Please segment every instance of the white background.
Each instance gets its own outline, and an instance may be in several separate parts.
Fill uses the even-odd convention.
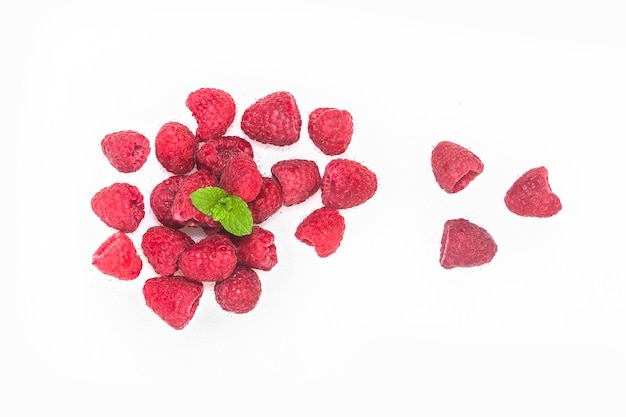
[[[3,415],[74,413],[82,415],[360,415],[489,416],[626,415],[626,288],[624,269],[623,143],[626,136],[626,31],[620,2],[433,2],[437,6],[396,1],[356,4],[335,0],[296,5],[292,2],[109,2],[94,6],[68,1],[2,6],[2,82],[4,225],[2,318],[6,321],[0,345]],[[101,188],[117,180],[137,184],[145,195],[166,176],[152,153],[143,170],[132,174],[118,174],[103,157],[99,145],[104,134],[123,129],[140,130],[152,140],[162,123],[174,120],[196,127],[184,103],[187,93],[204,86],[226,89],[237,102],[238,113],[230,133],[238,134],[241,111],[257,99],[273,91],[288,90],[296,97],[306,126],[307,114],[317,107],[347,108],[354,116],[355,136],[345,156],[363,162],[379,175],[379,192],[366,204],[343,212],[348,227],[341,248],[324,260],[292,236],[299,221],[321,203],[319,193],[302,205],[284,209],[264,225],[276,235],[279,263],[272,271],[260,273],[264,292],[256,310],[243,316],[222,312],[207,290],[191,323],[182,332],[169,328],[145,306],[140,287],[153,273],[146,261],[140,278],[126,283],[104,276],[90,265],[93,252],[111,232],[90,210],[89,199]],[[438,265],[439,243],[445,219],[464,217],[488,229],[500,248],[492,263],[478,268],[445,270]],[[549,219],[520,218],[505,210],[503,195],[519,174],[540,165],[547,166],[552,187],[562,200],[563,211]],[[430,150],[439,140],[451,140],[471,149],[484,161],[485,171],[461,193],[449,196],[436,186],[429,165]],[[314,148],[304,130],[299,143],[281,150],[254,145],[258,163],[264,173],[278,160],[293,157],[315,159],[322,167],[329,159]],[[156,221],[149,210],[133,240]]]

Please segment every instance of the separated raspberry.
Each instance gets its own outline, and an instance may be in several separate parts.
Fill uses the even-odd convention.
[[[284,146],[293,144],[299,140],[302,122],[300,113],[295,98],[289,92],[282,91],[272,93],[260,99],[247,108],[242,115],[241,128],[246,135],[251,139],[262,143],[280,146]]]
[[[445,222],[441,243],[440,256],[440,265],[448,270],[457,267],[472,267],[482,265],[491,261],[494,257],[497,251],[497,246],[492,237],[485,229],[465,219],[454,219]]]
[[[138,171],[145,163],[148,157],[150,150],[150,144],[148,139],[141,133],[131,130],[125,130],[106,135],[101,142],[101,148],[105,156],[112,166],[122,173],[129,173]]]
[[[92,259],[92,264],[102,273],[112,276],[121,280],[132,280],[138,277],[142,268],[142,262],[131,239],[124,232],[116,232],[105,240],[95,252]]]
[[[239,314],[247,313],[255,308],[258,303],[262,292],[261,283],[256,272],[252,269],[246,267],[238,266],[231,276],[221,281],[216,283],[214,288],[216,301],[223,310]]]
[[[325,207],[314,210],[298,225],[294,236],[300,241],[310,246],[313,246],[318,256],[322,258],[326,257],[336,252],[339,247],[344,235],[345,227],[345,222],[344,218],[337,210]]]
[[[270,231],[254,225],[251,234],[232,239],[237,249],[237,257],[239,265],[245,266],[251,268],[267,271],[271,270],[277,263],[277,254],[276,247],[274,243],[274,234]]]
[[[241,154],[232,157],[226,163],[219,181],[220,187],[228,193],[239,197],[246,202],[250,202],[256,198],[260,191],[263,183],[262,176],[256,164],[253,159],[246,155]]]
[[[355,161],[344,159],[334,159],[326,165],[322,179],[321,190],[321,196],[323,205],[330,208],[339,209],[344,209],[354,207],[364,203],[372,197],[377,190],[378,183],[376,174],[364,165]]]
[[[234,120],[236,112],[236,106],[232,97],[226,92],[222,90],[213,88],[202,88],[189,94],[186,100],[186,105],[197,122],[196,136],[202,141],[223,136]]]
[[[202,284],[194,281],[189,280],[182,276],[173,276],[171,277],[158,277],[147,279],[143,286],[143,294],[145,299],[146,305],[164,321],[173,328],[177,330],[183,329],[190,321],[193,317],[199,304],[204,288]]]
[[[351,114],[347,111],[334,108],[318,108],[309,114],[308,130],[309,136],[314,144],[325,154],[332,156],[341,154],[345,152],[351,141],[353,133],[353,122]]]
[[[135,231],[138,227],[145,214],[143,196],[137,187],[127,183],[115,183],[100,190],[92,197],[91,206],[94,213],[106,224],[111,227],[120,231],[129,233]]]
[[[184,175],[175,175],[167,178],[155,186],[150,195],[150,207],[156,218],[162,225],[175,229],[179,229],[183,227],[184,223],[176,221],[172,218],[172,208],[174,199],[176,195],[186,178]]]
[[[206,187],[218,186],[218,180],[207,171],[198,171],[189,174],[179,189],[173,201],[172,208],[172,219],[178,222],[181,222],[191,226],[208,225],[212,226],[218,224],[211,217],[204,214],[195,208],[192,203],[190,198],[190,194],[198,189]]]
[[[484,165],[479,158],[469,150],[455,143],[444,141],[436,145],[431,154],[431,165],[436,181],[443,190],[448,193],[456,193],[466,188],[473,179],[483,172]]]
[[[271,168],[271,173],[281,187],[283,198],[283,205],[288,206],[298,204],[306,200],[319,190],[321,183],[321,177],[319,169],[316,162],[311,160],[297,159],[290,159],[277,162]]]
[[[195,243],[193,239],[188,235],[180,231],[163,226],[153,226],[146,231],[142,237],[141,248],[149,263],[157,274],[161,276],[169,276],[174,274],[178,269],[178,260],[181,254]]]
[[[277,212],[283,206],[283,197],[281,187],[274,177],[264,177],[262,186],[260,192],[254,200],[248,203],[248,206],[252,214],[254,224],[260,224]]]
[[[168,122],[163,125],[158,132],[155,139],[155,152],[158,162],[169,172],[175,174],[187,174],[195,167],[196,161],[196,153],[198,149],[198,142],[196,136],[183,124],[176,122]]]
[[[199,281],[205,281],[214,282],[222,280],[226,278],[232,274],[237,263],[236,248],[229,238],[221,234],[214,234],[201,240],[183,252],[179,259],[179,266],[182,272],[187,278]]]
[[[220,177],[227,161],[235,155],[244,154],[252,158],[254,157],[252,145],[246,140],[237,136],[224,136],[215,139],[207,140],[199,149],[196,155],[197,165],[198,169],[206,170],[218,178]]]
[[[546,218],[557,214],[562,208],[561,202],[558,196],[552,192],[548,179],[548,172],[546,168],[542,166],[528,171],[518,178],[507,192],[504,200],[507,207],[510,211],[521,216]]]

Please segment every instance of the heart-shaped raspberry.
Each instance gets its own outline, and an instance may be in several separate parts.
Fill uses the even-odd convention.
[[[538,217],[543,218],[552,216],[558,213],[562,207],[561,202],[558,196],[552,192],[548,179],[548,172],[546,168],[543,166],[531,169],[518,178],[507,192],[504,200],[507,207],[510,211],[521,216],[530,217]]]

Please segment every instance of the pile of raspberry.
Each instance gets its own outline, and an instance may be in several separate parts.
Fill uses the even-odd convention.
[[[440,250],[440,265],[446,269],[461,267],[474,267],[489,263],[495,257],[498,247],[490,233],[484,228],[464,218],[448,219],[444,224]],[[504,202],[508,210],[517,215],[525,217],[546,218],[556,215],[563,208],[560,199],[552,190],[549,183],[547,167],[541,166],[530,169],[518,177],[505,194]],[[441,141],[433,149],[431,155],[431,166],[436,182],[446,193],[454,194],[463,190],[477,177],[483,172],[484,166],[479,157],[468,149],[454,142]]]
[[[317,108],[309,114],[307,128],[309,138],[321,152],[331,158],[322,171],[315,161],[306,159],[284,159],[271,166],[270,172],[261,172],[255,162],[252,141],[267,147],[287,147],[300,141],[302,120],[294,95],[285,91],[271,93],[248,106],[241,116],[241,129],[247,138],[227,134],[235,119],[237,108],[230,94],[218,88],[202,88],[189,94],[185,103],[197,123],[195,131],[178,122],[166,122],[159,130],[153,142],[155,157],[169,176],[154,186],[149,195],[149,205],[158,225],[148,228],[141,238],[141,252],[156,274],[144,282],[143,293],[147,306],[172,328],[181,330],[191,321],[206,289],[212,290],[218,305],[225,311],[240,314],[252,311],[260,299],[262,288],[258,271],[269,271],[279,262],[273,233],[262,225],[282,207],[300,204],[321,190],[321,205],[304,217],[293,233],[297,240],[312,247],[319,258],[329,257],[339,249],[345,230],[345,219],[340,211],[364,204],[376,193],[377,175],[361,163],[340,156],[348,147],[353,137],[353,118],[348,111],[335,108]],[[137,186],[126,182],[116,182],[98,191],[91,199],[91,209],[107,226],[115,230],[95,251],[91,263],[103,273],[121,280],[133,280],[139,276],[143,266],[142,258],[129,235],[136,232],[145,215],[144,196]],[[218,187],[246,202],[254,220],[251,233],[241,236],[231,234],[217,221],[197,209],[191,202],[190,193],[205,187]],[[139,131],[125,130],[107,134],[101,141],[102,152],[113,167],[123,173],[137,172],[144,165],[151,151],[151,141]],[[185,230],[202,230],[203,238],[195,240]]]

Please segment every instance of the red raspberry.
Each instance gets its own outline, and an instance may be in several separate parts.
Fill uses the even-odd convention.
[[[271,173],[280,185],[283,196],[283,205],[288,206],[298,204],[306,200],[319,190],[321,183],[321,177],[319,169],[316,162],[311,160],[297,159],[290,159],[277,162],[271,168]]]
[[[115,183],[102,189],[95,194],[91,201],[91,206],[94,213],[106,224],[111,227],[120,231],[129,233],[135,231],[138,227],[145,214],[143,196],[136,186],[126,183]]]
[[[344,235],[345,227],[345,222],[343,217],[337,210],[325,207],[323,207],[315,210],[306,217],[298,226],[295,233],[295,237],[300,241],[310,246],[313,246],[318,256],[322,258],[326,257],[336,252],[339,247]]]
[[[548,179],[548,172],[546,168],[542,166],[528,171],[518,178],[507,192],[504,200],[507,207],[510,211],[521,216],[546,218],[557,214],[562,208],[561,202],[558,196],[552,192]]]
[[[148,139],[141,133],[131,130],[125,130],[106,135],[101,142],[101,147],[104,154],[112,166],[122,173],[129,173],[138,171],[143,166],[147,159],[150,151],[150,144]]]
[[[241,128],[246,135],[251,139],[262,143],[280,146],[290,145],[296,143],[299,139],[302,122],[300,113],[295,98],[289,92],[279,91],[270,94],[258,100],[245,110],[242,116],[241,124]]]
[[[262,175],[253,159],[246,155],[242,154],[231,157],[226,163],[219,181],[220,187],[230,194],[238,196],[246,202],[249,202],[255,199],[259,193],[263,182]]]
[[[158,277],[147,279],[143,286],[143,294],[145,299],[146,305],[164,321],[173,328],[177,330],[183,329],[190,321],[193,317],[197,308],[204,289],[203,284],[189,280],[182,276],[172,276],[170,277]]]
[[[355,161],[344,159],[334,159],[327,164],[324,171],[321,188],[321,196],[323,205],[330,208],[339,209],[351,208],[364,203],[374,195],[377,189],[377,177],[375,173],[363,165]]]
[[[208,171],[218,178],[220,177],[227,161],[234,156],[242,153],[252,158],[254,157],[252,145],[246,140],[237,136],[224,136],[215,139],[207,140],[199,149],[196,156],[198,169],[203,169]]]
[[[179,176],[175,175],[167,178],[155,186],[150,195],[150,206],[156,218],[163,225],[175,229],[179,229],[183,227],[184,223],[176,221],[172,219],[172,208],[174,199],[176,195],[186,178],[183,174]]]
[[[255,224],[259,224],[263,222],[278,211],[283,206],[283,199],[281,187],[274,177],[264,177],[262,186],[260,191],[256,198],[248,204],[250,210]]]
[[[196,159],[196,154],[198,147],[198,142],[196,136],[183,124],[176,122],[168,122],[163,125],[158,132],[155,139],[155,151],[156,157],[160,164],[169,172],[175,174],[187,174],[195,167]]]
[[[432,168],[436,181],[443,190],[448,193],[456,193],[466,188],[471,181],[483,172],[484,165],[479,158],[473,153],[467,149],[457,144],[447,141],[443,141],[436,145],[431,154],[431,162]]]
[[[234,272],[231,276],[215,284],[215,297],[217,302],[223,310],[239,314],[247,313],[253,309],[258,303],[262,292],[261,283],[256,272],[252,269],[240,266]]]
[[[234,120],[236,112],[236,106],[232,97],[226,92],[222,90],[213,88],[202,88],[189,94],[186,100],[186,105],[192,113],[198,124],[196,134],[201,141],[223,136]]]
[[[276,247],[274,243],[274,234],[270,231],[254,225],[251,234],[240,237],[234,238],[232,242],[236,245],[237,251],[237,257],[239,265],[245,266],[251,268],[267,271],[271,270],[277,264],[277,256]]]
[[[92,263],[100,272],[117,278],[121,280],[132,280],[138,277],[142,268],[142,262],[131,239],[124,232],[116,232],[107,238],[93,254]]]
[[[217,223],[210,217],[197,210],[191,201],[190,194],[198,189],[206,187],[215,186],[219,185],[217,179],[207,171],[198,171],[189,174],[181,186],[173,200],[172,209],[172,219],[176,221],[184,223],[191,226],[204,225],[214,225]]]
[[[227,278],[234,271],[237,261],[236,248],[229,238],[221,234],[214,234],[203,239],[193,245],[182,253],[179,259],[179,266],[182,272],[187,278],[199,281],[204,281],[215,282]]]
[[[334,108],[318,108],[309,114],[308,130],[309,136],[314,144],[325,154],[332,156],[344,153],[351,141],[353,132],[353,123],[351,114],[347,111]]]
[[[191,247],[194,243],[193,239],[188,235],[180,231],[163,226],[153,226],[146,231],[142,237],[141,248],[149,263],[157,274],[161,276],[169,276],[174,274],[178,269],[178,260],[182,252]]]
[[[485,229],[464,219],[447,220],[444,225],[444,229],[441,241],[440,258],[440,262],[441,266],[447,269],[458,267],[472,267],[482,265],[491,261],[497,252],[497,246],[492,237]]]

